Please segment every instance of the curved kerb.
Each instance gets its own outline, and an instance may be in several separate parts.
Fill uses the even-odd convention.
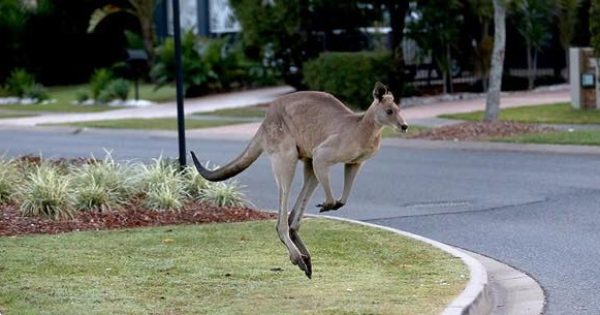
[[[465,288],[445,309],[442,313],[444,315],[467,314],[471,315],[482,314],[490,314],[493,306],[493,300],[489,288],[487,271],[479,261],[454,247],[414,234],[396,229],[360,221],[349,219],[323,215],[315,215],[307,214],[306,217],[324,218],[352,223],[388,231],[429,244],[454,256],[459,258],[468,266],[470,276],[467,284]]]

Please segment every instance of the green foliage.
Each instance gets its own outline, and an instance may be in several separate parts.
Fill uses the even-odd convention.
[[[235,182],[210,183],[200,176],[192,166],[180,171],[176,161],[161,158],[155,159],[152,164],[134,163],[116,163],[108,153],[104,160],[94,160],[82,164],[42,161],[38,164],[27,161],[20,161],[0,159],[0,204],[15,201],[25,216],[40,216],[58,219],[71,217],[78,211],[104,211],[119,210],[131,205],[137,205],[139,201],[147,210],[162,211],[178,210],[191,201],[206,201],[221,207],[239,207],[248,203],[241,191],[242,187]]]
[[[591,3],[589,22],[590,27],[591,39],[591,45],[593,48],[596,56],[600,58],[600,0],[592,0]]]
[[[258,64],[250,61],[246,58],[239,43],[232,43],[231,38],[204,39],[196,37],[191,30],[184,33],[182,40],[182,48],[184,80],[184,88],[187,96],[196,96],[209,92],[226,90],[239,87],[274,83],[272,70],[264,69]],[[174,47],[173,39],[166,39],[164,43],[157,48],[157,55],[156,62],[150,73],[158,88],[175,81]]]
[[[181,41],[184,89],[187,95],[187,90],[193,86],[200,86],[205,85],[209,78],[212,74],[208,64],[202,60],[199,48],[200,44],[197,39],[192,30],[184,31]],[[151,70],[150,75],[157,85],[157,89],[163,86],[171,83],[175,81],[175,50],[173,38],[167,38],[156,50],[156,58],[154,67]]]
[[[135,183],[133,179],[133,172],[128,164],[117,164],[108,153],[104,160],[75,167],[72,170],[74,186],[76,187],[76,208],[80,210],[94,210],[107,211],[121,207],[129,201],[135,190]]]
[[[243,207],[247,202],[244,193],[240,191],[243,187],[239,186],[236,182],[232,181],[233,182],[222,182],[210,183],[210,188],[205,190],[201,200],[208,202],[220,207]]]
[[[566,50],[569,48],[575,32],[575,27],[578,21],[578,10],[582,3],[582,0],[556,0],[557,9],[556,14],[558,22],[559,36],[560,42],[562,47]]]
[[[387,82],[389,77],[389,67],[391,60],[391,54],[385,53],[357,52],[359,53],[323,53],[316,59],[306,62],[303,67],[304,77],[304,82],[308,85],[310,89],[325,91],[333,94],[346,103],[361,109],[366,109],[372,102],[372,89],[373,85],[376,81]]]
[[[23,96],[26,98],[35,99],[33,100],[41,101],[49,99],[49,95],[46,89],[40,84],[36,83],[36,84],[31,85],[26,88]]]
[[[128,80],[122,79],[117,79],[113,80],[107,85],[106,90],[113,99],[118,99],[123,101],[127,100],[131,85],[131,84]]]
[[[82,103],[88,100],[90,97],[88,93],[89,92],[83,91],[78,91],[75,96],[78,103]]]
[[[516,0],[511,2],[511,8],[515,21],[514,25],[519,33],[534,50],[539,50],[548,43],[552,35],[550,31],[550,14],[553,7],[545,0]]]
[[[23,32],[29,17],[28,13],[25,9],[21,0],[1,0],[0,5],[0,50],[2,53],[2,58],[0,58],[0,82],[4,81],[11,68],[12,68],[16,65],[20,65],[23,57],[21,44],[21,40],[23,37]]]
[[[110,70],[103,68],[96,70],[91,76],[89,85],[91,91],[91,95],[93,99],[98,99],[101,94],[107,87],[114,78],[112,73]]]
[[[144,205],[150,209],[159,211],[166,210],[177,210],[183,206],[183,201],[187,196],[183,179],[179,172],[178,167],[173,161],[166,160],[161,157],[155,160],[151,165],[140,165],[139,189],[144,195]]]
[[[246,47],[257,55],[258,59],[266,61],[266,66],[277,68],[288,83],[297,80],[297,74],[292,71],[293,66],[297,69],[301,68],[302,63],[307,58],[305,53],[307,44],[306,37],[299,34],[301,27],[301,6],[300,1],[274,1],[267,3],[262,0],[231,0],[230,2],[242,27],[242,38]]]
[[[203,198],[206,191],[210,188],[209,185],[210,183],[199,174],[195,168],[191,166],[187,166],[183,172],[184,189],[186,193],[190,197],[195,200],[199,200]]]
[[[429,0],[427,1],[417,1],[416,12],[421,15],[419,19],[412,19],[406,24],[407,32],[407,36],[414,40],[423,51],[424,54],[431,54],[436,64],[441,71],[449,74],[452,64],[450,49],[457,49],[456,42],[459,37],[464,18],[461,12],[462,4],[460,0]],[[486,10],[484,6],[481,10]]]
[[[35,84],[35,79],[33,75],[32,75],[24,69],[20,68],[15,68],[10,74],[6,81],[6,87],[9,92],[13,95],[20,97],[24,97],[26,92],[28,88]]]
[[[3,204],[12,200],[14,195],[21,180],[21,176],[19,176],[19,171],[16,164],[14,160],[10,160],[0,159],[0,204]]]
[[[72,217],[74,210],[74,196],[71,181],[71,177],[64,173],[60,167],[54,164],[46,163],[40,165],[36,165],[26,177],[25,183],[20,186],[17,194],[20,201],[20,209],[23,215],[28,216],[43,216],[56,219]]]

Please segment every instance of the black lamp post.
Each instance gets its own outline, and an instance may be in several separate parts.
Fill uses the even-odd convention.
[[[175,55],[176,85],[177,114],[178,126],[179,157],[179,162],[182,169],[186,166],[186,153],[185,132],[184,109],[183,73],[182,64],[181,41],[179,0],[172,0],[173,14],[173,27],[174,33]]]

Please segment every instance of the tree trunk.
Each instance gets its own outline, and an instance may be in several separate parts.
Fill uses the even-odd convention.
[[[531,90],[533,87],[533,82],[532,63],[532,50],[531,45],[529,41],[526,42],[527,63],[527,70],[528,86],[528,90]]]
[[[537,77],[537,68],[538,50],[536,49],[534,49],[533,54],[533,71],[532,76],[531,85],[530,89],[533,89],[535,86],[535,81]]]
[[[452,67],[452,59],[450,45],[446,43],[446,75],[447,81],[446,86],[447,84],[447,89],[446,93],[452,93],[454,92],[453,88]]]
[[[596,109],[600,110],[600,84],[599,80],[600,76],[600,58],[596,58],[596,65],[595,69],[596,77],[595,87],[596,93]]]
[[[156,42],[154,24],[152,20],[148,20],[141,17],[139,19],[140,23],[143,40],[145,49],[148,55],[148,64],[151,69],[154,64],[155,58],[155,52],[154,50]]]
[[[565,77],[567,83],[569,84],[570,82],[570,76],[569,78],[570,72],[570,63],[569,48],[566,48],[565,51],[565,63],[566,69],[564,77]]]
[[[486,106],[484,121],[489,122],[497,120],[500,109],[500,96],[504,61],[506,36],[506,12],[501,0],[493,0],[494,10],[494,22],[495,26],[494,35],[494,45],[491,63],[491,67],[489,79],[489,88],[487,93]]]

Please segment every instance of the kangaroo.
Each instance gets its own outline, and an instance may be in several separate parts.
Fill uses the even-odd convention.
[[[291,262],[305,272],[307,277],[311,279],[312,271],[311,256],[298,233],[305,208],[318,185],[322,185],[326,198],[324,202],[318,205],[321,212],[339,209],[347,202],[353,182],[364,161],[375,155],[380,148],[380,142],[384,126],[390,126],[405,133],[409,126],[400,115],[400,108],[394,101],[394,97],[381,82],[376,82],[373,92],[374,100],[366,112],[359,114],[354,113],[340,101],[330,94],[322,92],[297,92],[280,97],[271,103],[264,120],[245,150],[236,158],[224,166],[215,170],[209,170],[202,166],[193,151],[191,154],[195,167],[204,178],[211,181],[222,181],[237,175],[251,165],[264,151],[269,155],[274,175],[279,191],[279,208],[276,230],[280,239],[287,248]],[[290,188],[298,159],[304,163],[304,184],[288,218],[288,201]],[[329,168],[336,163],[344,163],[345,169],[343,194],[339,200],[334,198],[329,179]]]

